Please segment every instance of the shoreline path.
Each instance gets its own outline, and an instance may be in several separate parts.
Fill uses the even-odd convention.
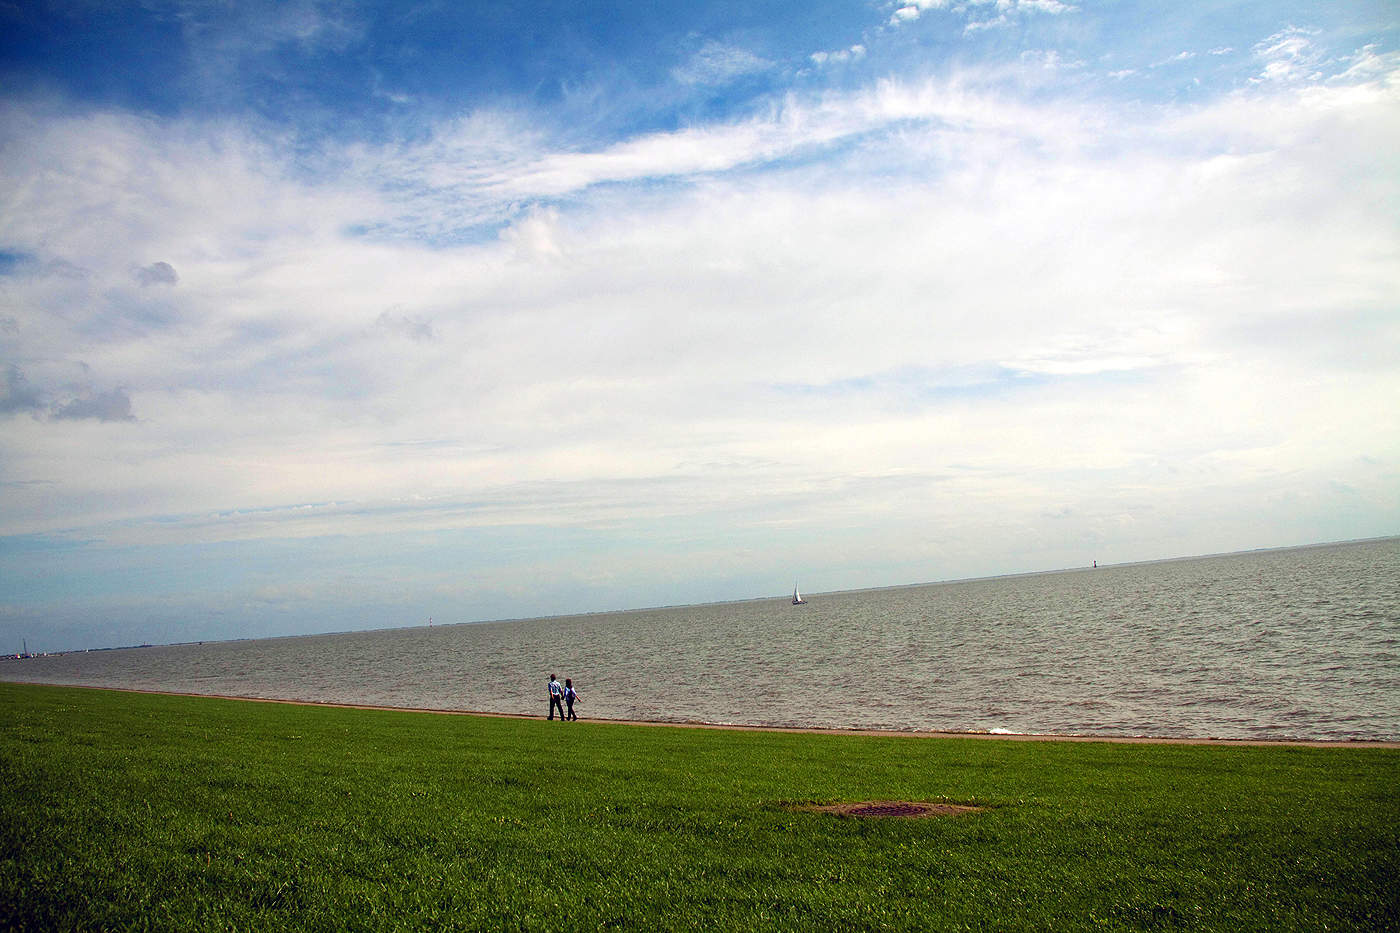
[[[938,739],[943,738],[1018,741],[1099,742],[1126,744],[1325,747],[1330,748],[1400,748],[1400,741],[1370,740],[1242,739],[1201,737],[1159,737],[1114,735],[1034,734],[802,727],[715,723],[696,721],[663,721],[624,719],[591,719],[583,721],[592,724],[808,734],[868,736]],[[86,685],[9,681],[35,686],[58,686],[132,693],[304,706],[513,719],[545,719],[533,714],[408,707],[195,693]]]

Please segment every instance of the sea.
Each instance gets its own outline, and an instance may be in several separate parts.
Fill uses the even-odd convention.
[[[573,679],[581,718],[877,730],[1272,740],[1400,740],[1400,537],[1376,540],[887,588],[807,594],[805,605],[792,605],[790,595],[736,602],[505,621],[82,652],[0,662],[0,679],[240,697],[535,715],[546,715],[548,676]]]

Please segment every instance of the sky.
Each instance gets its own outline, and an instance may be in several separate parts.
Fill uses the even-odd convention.
[[[1104,2],[1053,0],[465,3],[14,0],[0,4],[0,653],[367,629],[704,602],[943,580],[1400,534],[1400,8],[1388,2]]]

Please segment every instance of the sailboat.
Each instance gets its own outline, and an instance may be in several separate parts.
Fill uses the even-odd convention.
[[[792,600],[792,605],[798,605],[805,604],[806,600],[802,598],[799,591],[796,583],[795,582]]]

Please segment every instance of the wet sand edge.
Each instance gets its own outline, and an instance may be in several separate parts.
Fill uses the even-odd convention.
[[[678,721],[591,718],[578,721],[593,724],[783,733],[929,739],[959,739],[1054,742],[1101,742],[1121,744],[1314,747],[1321,748],[1363,748],[1400,749],[1400,741],[1358,740],[1248,739],[1199,737],[1159,737],[1113,735],[1031,734],[805,727]],[[51,686],[168,696],[216,699],[245,702],[393,712],[547,721],[545,716],[520,713],[409,707],[153,690],[133,688],[41,682],[4,681],[29,686]]]

